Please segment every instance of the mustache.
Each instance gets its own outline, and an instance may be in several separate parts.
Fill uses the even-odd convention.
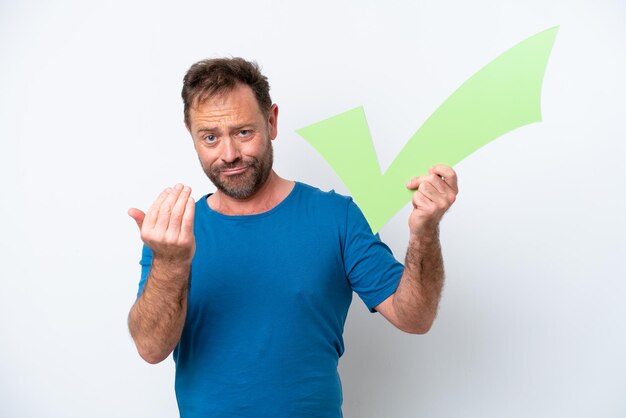
[[[252,159],[245,161],[241,160],[228,163],[224,163],[217,167],[216,166],[216,171],[235,169],[249,167],[253,167],[257,165],[258,161],[257,159],[253,158]]]

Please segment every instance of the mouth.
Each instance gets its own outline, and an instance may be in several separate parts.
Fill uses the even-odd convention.
[[[225,169],[220,170],[223,175],[230,176],[240,174],[247,170],[250,166],[240,166],[238,167],[237,167]]]

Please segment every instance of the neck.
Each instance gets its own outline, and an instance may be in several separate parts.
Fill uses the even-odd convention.
[[[294,186],[294,182],[281,178],[272,170],[264,184],[251,196],[245,199],[237,199],[227,196],[219,190],[207,198],[207,202],[210,208],[217,212],[226,215],[251,215],[266,212],[272,209],[288,196]]]

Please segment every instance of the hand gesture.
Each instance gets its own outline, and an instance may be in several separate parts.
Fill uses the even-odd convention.
[[[450,167],[443,165],[435,165],[429,169],[428,174],[411,179],[407,184],[407,189],[416,190],[413,195],[412,202],[414,208],[409,218],[409,226],[412,234],[420,234],[437,228],[440,220],[444,214],[454,202],[458,193],[457,178],[455,171]]]
[[[141,210],[134,208],[129,209],[128,213],[136,222],[140,230],[142,240],[153,252],[154,258],[171,263],[190,263],[195,251],[195,240],[193,229],[195,203],[191,195],[191,188],[178,184],[172,188],[167,188],[159,195],[146,214]]]

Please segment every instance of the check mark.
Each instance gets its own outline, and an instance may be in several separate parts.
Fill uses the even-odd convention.
[[[541,120],[541,90],[546,66],[558,29],[554,27],[530,37],[511,48],[486,65],[464,83],[440,105],[409,140],[383,175],[380,169],[363,108],[359,107],[297,130],[299,134],[319,152],[342,180],[363,212],[373,232],[377,232],[389,219],[411,200],[412,192],[405,188],[406,182],[411,178],[425,173],[429,167],[437,163],[454,165],[481,147],[512,130]]]

